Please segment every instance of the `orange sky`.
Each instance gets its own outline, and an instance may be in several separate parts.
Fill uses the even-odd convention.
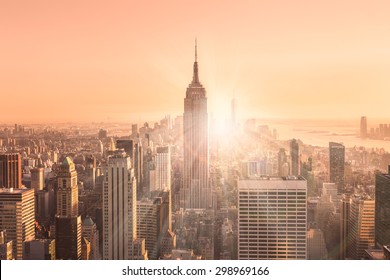
[[[238,101],[240,117],[290,117],[294,118],[335,117],[359,118],[361,114],[370,117],[389,117],[390,91],[390,1],[328,0],[320,1],[263,1],[117,1],[79,0],[57,1],[46,0],[24,1],[0,1],[0,122],[91,121],[129,121],[158,118],[166,114],[182,114],[185,91],[192,78],[193,49],[194,39],[197,35],[200,79],[206,88],[209,99],[209,111],[218,117],[228,117],[230,108],[230,100],[234,95]]]

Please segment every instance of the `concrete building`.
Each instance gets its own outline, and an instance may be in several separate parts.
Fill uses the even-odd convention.
[[[376,244],[379,248],[386,245],[390,245],[390,166],[387,174],[376,174],[375,179],[375,240]]]
[[[55,250],[55,240],[53,239],[37,239],[35,240],[27,241],[23,243],[23,259],[26,260],[55,260],[56,255]]]
[[[183,144],[184,152],[183,187],[180,200],[182,208],[204,209],[212,206],[212,194],[209,182],[209,148],[208,125],[207,98],[205,89],[199,80],[198,72],[197,51],[195,44],[195,60],[193,68],[193,79],[187,89],[184,101],[184,119],[183,132],[184,140]]]
[[[94,260],[100,260],[99,241],[99,231],[97,230],[97,226],[95,222],[93,221],[91,217],[87,216],[86,216],[82,224],[82,237],[87,239],[90,243],[90,250],[91,250],[89,259]]]
[[[322,231],[319,229],[310,229],[307,233],[307,239],[308,259],[311,260],[326,260],[328,256],[327,251],[327,250],[324,238]]]
[[[20,188],[22,185],[22,175],[21,158],[20,154],[16,153],[6,153],[4,154],[0,154],[0,188]]]
[[[35,223],[34,206],[34,189],[25,189],[21,188],[17,189],[9,188],[2,188],[0,191],[0,230],[6,230],[7,236],[7,240],[12,241],[13,251],[13,257],[18,260],[23,259],[23,242],[35,239],[35,228],[34,221]]]
[[[36,192],[38,191],[42,191],[44,187],[44,168],[38,167],[39,168],[34,168],[30,170],[31,176],[31,188],[35,190]]]
[[[6,231],[2,230],[4,231],[0,231],[0,260],[12,260],[13,258],[13,252],[12,245],[12,241],[8,241],[7,238]]]
[[[306,209],[307,187],[306,181],[301,177],[265,177],[251,180],[240,180],[238,183],[238,259],[307,259],[306,221],[307,217]]]
[[[345,166],[344,168],[345,162],[345,148],[343,144],[333,142],[329,142],[329,181],[332,183],[336,183],[338,191],[339,194],[343,194],[344,192],[345,185],[344,184],[345,178],[344,180]]]
[[[356,196],[351,199],[349,229],[350,227],[351,240],[350,255],[352,259],[363,259],[365,255],[365,250],[368,249],[373,248],[375,244],[375,201],[369,197]]]
[[[156,175],[155,173],[156,178],[155,185],[151,185],[151,191],[159,190],[171,189],[171,157],[170,148],[171,147],[168,146],[164,147],[157,147],[156,150],[156,158],[155,156],[156,164]]]
[[[290,143],[290,148],[291,166],[291,171],[290,175],[296,176],[300,175],[300,162],[299,149],[299,145],[296,139],[292,139]]]
[[[119,152],[109,158],[103,188],[103,260],[121,260],[132,259],[133,254],[131,250],[133,240],[137,239],[137,234],[136,181],[131,163],[131,158],[124,153]]]
[[[57,178],[58,185],[56,195],[57,206],[55,219],[56,249],[56,258],[68,260],[69,259],[77,260],[81,259],[81,217],[78,213],[78,196],[77,173],[75,165],[71,159],[72,158],[66,157],[60,166],[60,169]]]

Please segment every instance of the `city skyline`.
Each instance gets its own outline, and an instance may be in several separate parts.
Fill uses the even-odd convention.
[[[5,107],[0,114],[1,120],[5,122],[122,121],[133,121],[142,118],[152,119],[165,114],[180,115],[182,105],[179,98],[191,72],[190,64],[193,41],[196,36],[199,42],[199,55],[202,61],[202,80],[208,91],[210,116],[229,119],[231,98],[236,97],[238,104],[238,119],[250,117],[292,118],[357,117],[364,114],[371,118],[385,118],[390,84],[387,79],[390,62],[389,39],[390,22],[386,19],[389,3],[382,1],[366,3],[327,1],[316,3],[253,2],[235,3],[194,1],[188,4],[177,1],[158,3],[151,9],[143,3],[118,2],[114,5],[100,1],[53,3],[49,1],[40,1],[33,5],[27,2],[22,6],[13,2],[5,3],[2,8],[0,22],[5,28],[0,31],[4,43],[0,47],[0,90]],[[59,101],[72,113],[55,105]]]

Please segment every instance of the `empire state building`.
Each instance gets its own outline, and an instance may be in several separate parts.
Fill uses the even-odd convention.
[[[198,73],[197,50],[197,46],[195,43],[195,61],[193,67],[193,78],[186,91],[186,96],[184,100],[184,145],[184,172],[183,189],[181,199],[183,208],[202,209],[211,207],[212,201],[211,194],[211,190],[209,182],[209,155],[208,132],[208,123],[207,102],[206,91],[202,84],[200,83]]]

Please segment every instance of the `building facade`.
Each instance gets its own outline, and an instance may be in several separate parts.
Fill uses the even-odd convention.
[[[196,46],[195,47],[195,60],[193,68],[193,78],[187,89],[184,101],[184,123],[183,128],[184,144],[183,142],[184,154],[183,187],[181,197],[181,204],[183,208],[192,208],[199,209],[211,207],[212,200],[211,196],[212,194],[209,182],[209,148],[208,125],[207,98],[205,89],[199,80]]]
[[[6,230],[7,236],[7,240],[12,241],[13,251],[13,257],[18,260],[23,260],[23,242],[35,239],[35,232],[34,189],[22,189],[4,188],[0,190],[0,230]]]
[[[307,184],[303,177],[265,177],[251,180],[240,180],[238,183],[238,259],[307,259],[307,249],[306,228],[307,214],[306,210]]]
[[[124,260],[132,258],[132,242],[137,238],[136,185],[136,181],[130,158],[124,154],[117,153],[117,154],[109,158],[103,189],[103,260]]]

